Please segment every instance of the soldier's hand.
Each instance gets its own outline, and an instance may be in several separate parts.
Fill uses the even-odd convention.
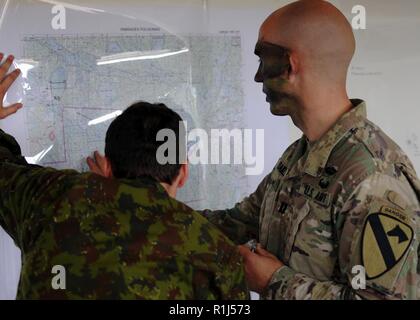
[[[269,283],[274,273],[280,268],[285,265],[273,255],[262,248],[259,244],[254,254],[247,246],[241,245],[243,246],[239,246],[239,251],[242,256],[244,260],[246,277],[249,287],[251,290],[261,294],[265,290]]]
[[[106,157],[102,155],[97,151],[94,152],[94,157],[88,157],[87,160],[87,165],[88,165],[91,172],[95,173],[104,177],[107,177],[107,173],[106,169],[107,169]]]
[[[19,103],[16,103],[10,106],[3,106],[3,101],[5,96],[7,92],[10,87],[18,77],[20,74],[20,70],[18,69],[8,74],[8,72],[13,62],[14,58],[13,56],[8,56],[4,63],[2,63],[5,54],[0,53],[0,119],[3,119],[17,112],[23,105]]]

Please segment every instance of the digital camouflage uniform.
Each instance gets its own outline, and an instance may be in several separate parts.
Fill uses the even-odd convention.
[[[255,192],[232,209],[223,211],[205,211],[211,221],[216,224],[237,243],[243,243],[253,238],[258,239],[262,246],[275,255],[286,265],[275,272],[268,287],[261,297],[270,299],[419,299],[419,214],[420,184],[409,160],[399,147],[375,125],[366,119],[366,107],[363,101],[353,100],[354,108],[346,114],[318,141],[310,144],[304,136],[287,149],[272,172],[264,179]],[[366,290],[354,290],[351,283],[360,272],[352,267],[362,265],[366,272]]]
[[[106,179],[94,174],[80,174],[72,170],[62,171],[30,165],[26,163],[15,140],[0,130],[0,224],[21,249],[23,265],[17,298],[25,299],[248,299],[241,258],[235,246],[222,233],[199,214],[183,204],[169,197],[161,185],[152,179],[139,179],[135,181]],[[52,268],[56,265],[64,266],[66,271],[66,290],[52,290]]]

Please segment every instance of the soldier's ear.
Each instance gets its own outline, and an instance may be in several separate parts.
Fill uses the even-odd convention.
[[[292,52],[289,56],[289,67],[288,74],[289,80],[290,80],[297,75],[300,71],[299,58],[295,52]]]
[[[112,168],[110,160],[106,157],[104,157],[105,159],[104,163],[103,168],[101,168],[103,172],[103,175],[107,178],[113,178],[113,175]]]
[[[189,175],[189,167],[188,163],[183,163],[185,164],[181,164],[179,175],[177,181],[178,179],[178,183],[177,188],[182,188],[185,184],[188,179]]]

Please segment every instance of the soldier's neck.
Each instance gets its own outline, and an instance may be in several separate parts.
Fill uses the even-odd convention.
[[[176,198],[177,190],[177,186],[174,184],[170,185],[166,183],[160,182],[161,186],[163,187],[170,197],[175,198]]]
[[[314,142],[318,140],[322,137],[336,124],[339,119],[353,107],[351,101],[347,98],[337,100],[332,100],[334,103],[316,102],[312,102],[310,107],[302,109],[302,114],[300,114],[297,126],[299,127],[310,142]]]

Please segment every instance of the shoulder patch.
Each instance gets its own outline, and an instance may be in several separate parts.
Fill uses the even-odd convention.
[[[381,276],[393,268],[405,255],[410,246],[414,236],[414,232],[410,225],[406,223],[407,219],[404,213],[392,208],[386,207],[382,207],[381,212],[371,214],[367,217],[363,231],[362,248],[362,262],[366,270],[367,279],[371,280]]]
[[[380,210],[381,213],[384,213],[392,216],[405,223],[409,224],[409,216],[402,211],[388,206],[383,206]]]

